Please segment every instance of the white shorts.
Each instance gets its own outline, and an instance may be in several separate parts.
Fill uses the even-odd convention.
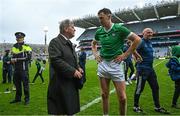
[[[97,75],[101,78],[107,78],[112,80],[113,81],[125,81],[124,70],[124,62],[122,61],[121,63],[117,63],[113,61],[106,61],[104,60],[98,64],[98,70]]]

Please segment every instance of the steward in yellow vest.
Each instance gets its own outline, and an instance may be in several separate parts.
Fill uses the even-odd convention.
[[[16,95],[14,100],[9,103],[14,103],[21,102],[22,90],[22,86],[23,84],[25,99],[24,97],[25,103],[23,104],[28,105],[29,103],[29,73],[28,66],[29,62],[31,59],[32,49],[29,45],[25,44],[24,45],[24,40],[25,34],[21,32],[16,32],[15,34],[17,42],[17,43],[13,45],[12,52],[12,57],[11,61],[14,65],[14,75],[13,75],[15,87],[16,87]]]

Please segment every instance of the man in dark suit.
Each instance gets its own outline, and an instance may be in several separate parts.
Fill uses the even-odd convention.
[[[49,45],[48,52],[49,50],[50,70],[50,80],[48,90],[47,100],[48,108],[48,114],[55,115],[72,115],[80,111],[80,105],[79,96],[78,83],[83,74],[83,71],[79,66],[77,62],[77,55],[76,55],[74,47],[69,39],[71,39],[75,34],[75,30],[73,22],[68,19],[61,21],[59,28],[60,29],[60,33],[56,38],[52,39]]]

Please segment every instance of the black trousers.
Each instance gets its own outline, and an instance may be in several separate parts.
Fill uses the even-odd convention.
[[[131,71],[129,75],[129,77],[130,79],[134,72],[134,67],[132,62],[125,62],[126,66],[125,64],[126,68],[125,66],[125,81],[129,80],[127,78],[128,72],[129,67]]]
[[[134,95],[134,106],[137,107],[139,106],[139,102],[140,96],[144,89],[146,81],[148,82],[152,91],[152,94],[155,107],[159,108],[160,107],[159,98],[159,86],[157,81],[157,77],[155,72],[154,69],[141,69],[143,70],[138,70],[137,73],[137,82],[136,89]]]
[[[3,69],[3,79],[2,83],[6,83],[7,79],[8,76],[8,83],[11,83],[12,77],[12,69]]]
[[[21,100],[22,94],[22,85],[23,83],[23,87],[25,98],[24,99],[25,101],[29,101],[29,95],[30,97],[29,92],[29,84],[28,71],[15,71],[14,73],[13,80],[14,78],[14,82],[16,89],[16,93],[15,100]]]
[[[172,104],[175,105],[177,104],[177,101],[180,95],[180,80],[176,80],[178,81],[175,81],[175,89],[173,97]]]
[[[81,79],[82,83],[85,83],[86,81],[86,74],[85,63],[83,62],[84,63],[80,62],[79,63],[80,67],[82,68],[84,72],[82,78]]]
[[[42,81],[43,84],[44,80],[44,79],[42,75],[42,71],[39,70],[41,69],[38,69],[34,78],[32,82],[33,84],[39,75]]]

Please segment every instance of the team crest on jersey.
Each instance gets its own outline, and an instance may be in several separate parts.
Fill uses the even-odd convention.
[[[112,36],[115,36],[117,34],[113,33],[112,32]]]

